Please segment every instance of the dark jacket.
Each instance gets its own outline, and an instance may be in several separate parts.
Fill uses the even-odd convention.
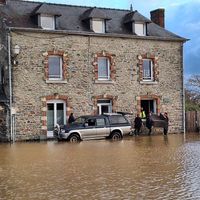
[[[146,126],[147,128],[151,128],[153,126],[153,122],[152,118],[148,116],[146,120]]]
[[[75,121],[75,119],[73,115],[70,115],[68,121],[69,124]]]
[[[135,125],[135,128],[140,128],[142,125],[142,119],[140,117],[136,117],[134,121]]]
[[[169,119],[168,116],[164,116],[163,114],[160,114],[160,118],[165,121],[164,126],[164,128],[168,128],[169,123]]]

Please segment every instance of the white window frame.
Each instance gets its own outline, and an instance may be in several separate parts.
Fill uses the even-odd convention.
[[[97,103],[97,106],[99,115],[103,114],[101,111],[102,106],[108,106],[108,113],[111,113],[112,111],[112,100],[110,100],[110,103]],[[107,99],[98,99],[101,100],[109,100]]]
[[[38,16],[39,24],[43,29],[50,30],[55,30],[55,16],[53,15],[43,14],[41,14]],[[48,23],[50,24],[45,24],[43,20],[45,19],[46,20],[52,20]]]
[[[110,80],[110,73],[111,75],[110,70],[110,59],[107,57],[105,57],[101,56],[103,57],[98,57],[97,61],[98,59],[98,80]],[[108,74],[107,78],[106,76],[104,77],[100,77],[99,74],[99,66],[100,68],[99,63],[99,59],[106,59],[107,67],[106,65],[108,73]]]
[[[105,20],[103,19],[93,18],[92,20],[91,18],[92,30],[96,33],[105,33]]]
[[[59,65],[60,69],[60,77],[56,78],[49,77],[49,61],[48,64],[48,80],[62,80],[63,78],[63,60],[61,56],[53,55],[49,55],[48,58],[48,60],[51,56],[51,58],[54,57],[58,57],[60,61],[60,67]]]
[[[157,108],[156,110],[157,106],[157,102],[154,98],[153,101],[153,113],[156,114],[157,114]]]
[[[133,26],[133,33],[135,33],[137,35],[142,36],[146,36],[146,23],[135,23],[134,21]]]
[[[146,61],[150,61],[150,66],[151,64],[150,68],[150,72],[151,76],[147,76],[145,77],[144,65],[142,65],[142,70],[143,78],[142,76],[143,81],[153,81],[154,79],[154,72],[153,68],[154,68],[152,59],[143,59],[143,64],[145,60]]]

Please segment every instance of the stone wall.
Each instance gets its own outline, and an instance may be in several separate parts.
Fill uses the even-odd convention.
[[[42,113],[43,103],[41,99],[46,96],[59,95],[66,97],[68,106],[68,112],[73,111],[75,116],[86,114],[93,114],[95,110],[94,98],[100,96],[112,96],[115,100],[115,111],[124,111],[136,113],[138,108],[138,100],[143,97],[151,95],[159,98],[159,112],[168,111],[170,120],[170,131],[175,133],[183,131],[183,115],[182,60],[182,43],[174,41],[161,41],[140,39],[103,37],[71,35],[22,32],[12,32],[12,46],[17,44],[21,47],[21,51],[17,58],[17,64],[13,66],[13,88],[14,106],[17,112],[16,117],[17,139],[37,138],[45,132],[44,122],[45,118]],[[67,56],[67,74],[66,81],[59,83],[48,83],[45,79],[45,59],[44,54],[49,51],[63,51]],[[94,67],[95,55],[106,51],[109,55],[114,55],[115,79],[110,83],[103,83],[95,82],[95,71]],[[157,58],[158,67],[157,82],[153,84],[141,84],[140,79],[140,69],[138,63],[138,55],[153,55]]]

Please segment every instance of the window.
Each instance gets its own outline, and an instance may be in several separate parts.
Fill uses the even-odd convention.
[[[96,119],[88,119],[86,123],[88,123],[88,126],[95,126],[96,124]]]
[[[49,56],[48,59],[48,79],[51,80],[62,80],[62,58],[59,56]]]
[[[143,59],[143,81],[153,81],[153,63],[151,59]]]
[[[95,33],[105,33],[105,21],[101,19],[92,19],[92,28]]]
[[[98,60],[98,80],[110,80],[110,62],[108,58],[106,57],[99,57]]]
[[[151,53],[145,53],[147,54],[138,55],[138,59],[139,75],[139,80],[141,84],[157,84],[159,81],[159,64],[158,62],[159,58],[153,54]]]
[[[136,32],[134,33],[140,36],[145,36],[146,34],[146,24],[142,23],[134,23],[134,27],[133,25],[134,29],[134,31],[132,32]]]
[[[99,100],[97,101],[98,113],[100,115],[106,113],[111,113],[112,111],[112,101],[110,100],[104,99]]]
[[[122,116],[114,115],[113,116],[109,116],[110,125],[111,124],[126,124],[127,122],[126,118]]]
[[[58,51],[52,50],[43,53],[44,59],[44,78],[46,81],[46,83],[54,83],[52,82],[61,83],[66,83],[67,81],[67,77],[68,73],[67,69],[68,65],[67,66],[68,57],[66,53],[62,51]]]
[[[109,53],[103,50],[104,51],[94,54],[94,60],[92,63],[92,64],[94,67],[94,82],[98,84],[110,84],[114,83],[115,80],[116,82],[116,69],[115,54]]]
[[[105,123],[105,119],[103,118],[98,118],[100,119],[96,119],[97,126],[101,126],[100,127],[107,125]]]
[[[44,29],[54,30],[55,28],[55,16],[47,15],[42,14],[42,15],[39,16],[39,22],[40,26]]]

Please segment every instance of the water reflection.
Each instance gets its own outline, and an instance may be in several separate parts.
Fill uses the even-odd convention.
[[[60,200],[67,199],[129,199],[198,199],[200,195],[199,185],[200,181],[199,175],[200,171],[200,139],[199,135],[191,134],[186,136],[186,140],[183,139],[183,135],[170,135],[166,137],[158,136],[128,137],[121,141],[115,142],[102,140],[96,141],[86,141],[76,144],[52,142],[34,143],[16,143],[12,145],[4,144],[0,145],[0,200],[15,199],[25,200],[30,199],[56,199]]]

